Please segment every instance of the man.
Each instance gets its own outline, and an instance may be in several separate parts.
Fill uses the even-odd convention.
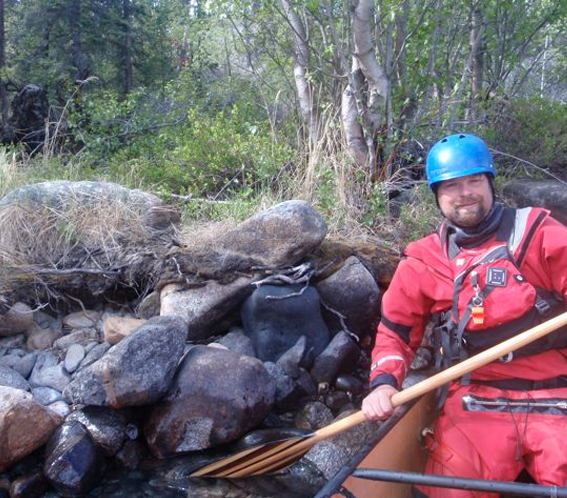
[[[439,317],[435,343],[443,367],[454,364],[546,320],[564,310],[567,297],[567,228],[549,216],[548,212],[539,208],[512,209],[494,201],[493,181],[496,175],[491,153],[483,140],[473,135],[459,134],[446,137],[433,146],[428,155],[426,165],[427,178],[444,218],[438,232],[409,245],[383,298],[381,319],[372,356],[371,379],[372,392],[363,400],[362,409],[368,419],[381,420],[392,414],[391,396],[400,388],[416,350],[421,345],[426,325],[432,316]],[[449,386],[444,405],[427,444],[430,454],[425,471],[430,474],[513,481],[524,467],[539,484],[567,486],[567,410],[563,407],[567,396],[567,332],[559,331],[499,360],[480,368]],[[489,498],[495,494],[421,486],[413,490],[414,496],[433,498]]]

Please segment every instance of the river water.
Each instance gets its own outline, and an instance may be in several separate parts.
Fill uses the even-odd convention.
[[[294,465],[290,471],[277,475],[252,477],[237,479],[192,478],[188,476],[195,468],[195,459],[179,457],[171,460],[146,462],[139,470],[131,471],[122,470],[108,471],[103,481],[88,494],[88,498],[183,498],[187,497],[210,498],[312,498],[325,483],[325,479],[300,463]],[[48,491],[40,498],[61,498],[59,494],[53,491]]]

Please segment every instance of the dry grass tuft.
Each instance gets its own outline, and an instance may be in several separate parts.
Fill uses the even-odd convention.
[[[36,265],[55,268],[60,268],[70,255],[79,249],[96,252],[97,265],[106,260],[108,268],[120,260],[120,253],[129,247],[153,245],[151,235],[144,223],[143,213],[135,206],[116,200],[105,200],[84,205],[77,199],[71,199],[62,210],[35,203],[13,203],[0,207],[0,265],[5,266],[15,266]]]

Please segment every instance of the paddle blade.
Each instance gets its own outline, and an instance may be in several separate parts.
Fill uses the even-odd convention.
[[[293,457],[290,462],[284,460],[290,454],[297,454],[293,449],[294,446],[303,441],[308,440],[310,436],[292,438],[287,440],[268,443],[247,449],[225,458],[218,460],[196,470],[189,476],[194,477],[223,477],[227,478],[234,477],[243,477],[253,475],[261,475],[269,472],[273,472],[286,468],[293,462]],[[307,449],[296,457],[297,458],[307,451]]]

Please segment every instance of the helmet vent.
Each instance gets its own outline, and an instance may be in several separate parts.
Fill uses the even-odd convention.
[[[466,136],[462,134],[460,136],[459,134],[459,139],[467,138],[466,137]]]

